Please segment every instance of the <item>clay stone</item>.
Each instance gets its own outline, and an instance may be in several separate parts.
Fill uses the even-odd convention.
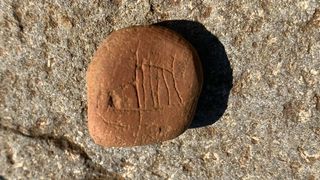
[[[95,142],[100,145],[107,147],[112,147],[135,146],[155,143],[175,138],[184,132],[188,127],[192,121],[201,89],[203,80],[201,66],[197,53],[190,44],[179,35],[171,30],[157,26],[136,26],[122,29],[111,33],[99,46],[88,68],[87,75],[88,110],[88,124],[89,132]]]

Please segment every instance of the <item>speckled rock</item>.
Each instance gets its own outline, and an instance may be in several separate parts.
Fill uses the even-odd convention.
[[[68,177],[79,179],[109,178],[120,179],[252,179],[319,179],[320,169],[320,85],[319,81],[320,57],[320,4],[317,0],[294,1],[236,1],[208,0],[186,1],[178,0],[162,1],[158,0],[146,1],[115,0],[111,1],[74,1],[54,0],[45,2],[36,0],[24,1],[2,0],[0,4],[0,165],[0,179],[42,179]],[[204,85],[195,119],[191,128],[178,138],[164,143],[132,148],[102,148],[94,144],[89,136],[87,128],[87,103],[85,73],[94,51],[101,40],[113,30],[134,25],[145,25],[173,19],[181,20],[158,24],[178,31],[195,46],[204,66]]]

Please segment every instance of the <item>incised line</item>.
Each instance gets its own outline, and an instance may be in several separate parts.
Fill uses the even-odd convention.
[[[135,85],[135,81],[131,81],[131,82],[124,83],[109,91],[108,93],[112,92],[113,91],[117,91],[119,89],[123,89],[128,86],[133,85]]]
[[[172,74],[174,73],[170,70],[156,65],[148,64],[142,64],[142,65],[151,67],[159,69],[166,71],[171,74]]]
[[[102,117],[103,122],[107,125],[111,125],[120,127],[124,128],[122,127],[127,127],[127,126],[115,123],[111,123],[106,120],[98,111],[97,114],[101,119]]]
[[[177,86],[174,75],[174,63],[176,58],[176,54],[175,53],[172,63],[172,73],[173,71],[172,76],[174,84],[174,88],[179,98],[180,102],[181,105],[183,102],[181,95],[177,87]]]
[[[138,107],[141,108],[141,100],[139,94],[139,89],[138,91],[139,86],[138,81],[138,75],[139,71],[138,67],[139,63],[138,60],[139,62],[138,58],[139,60],[138,56],[139,58],[138,54],[138,50],[140,45],[140,41],[139,40],[136,52],[136,59],[135,74],[135,84],[136,84],[135,88],[137,95],[138,103]]]
[[[152,80],[151,80],[153,76],[152,75],[151,67],[150,65],[149,67],[149,75],[150,87],[153,103],[153,107],[156,107],[155,97],[152,84]],[[149,64],[151,65],[151,58],[150,60],[149,55],[148,53]]]
[[[136,108],[128,109],[130,108],[126,109],[122,108],[124,109],[114,109],[114,111],[119,111],[130,112],[134,111],[134,112],[138,111],[143,112],[150,112],[160,110],[162,110],[162,108],[158,108],[157,110],[157,108],[151,109],[142,109]]]
[[[138,72],[137,66],[139,66],[139,55],[138,53],[140,45],[140,41],[139,40],[136,52],[136,62],[137,60],[136,69],[135,79],[136,81],[136,87],[138,102],[138,109],[142,108],[141,107],[141,104],[140,97],[138,89],[138,74],[137,70]],[[139,124],[137,132],[134,140],[134,143],[135,145],[138,138],[140,132],[142,120],[141,117],[141,111],[138,111],[139,119]],[[143,78],[143,71],[141,66],[142,78]],[[143,79],[142,80],[142,85],[144,89],[143,83]],[[144,91],[143,89],[143,93],[144,95]]]
[[[163,70],[162,69],[162,74],[165,84],[168,94],[168,104],[170,105],[171,104],[170,101],[170,93],[168,84]]]
[[[159,87],[160,85],[159,86],[160,77],[159,73],[160,75],[159,71],[161,71],[162,73],[162,71],[157,69],[156,73],[157,71],[157,99],[159,106],[160,107],[161,107],[160,102],[159,88],[161,87]]]

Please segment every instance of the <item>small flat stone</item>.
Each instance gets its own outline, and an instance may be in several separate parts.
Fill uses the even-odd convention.
[[[135,26],[114,31],[101,43],[96,52],[88,69],[87,74],[88,112],[88,124],[89,132],[95,142],[100,145],[107,147],[114,147],[135,146],[156,143],[175,138],[184,132],[188,127],[192,121],[201,89],[203,80],[201,66],[197,53],[189,43],[176,33],[168,29],[157,26]]]

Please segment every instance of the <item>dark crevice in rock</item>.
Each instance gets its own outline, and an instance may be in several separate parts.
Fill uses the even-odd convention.
[[[5,155],[7,159],[7,161],[10,165],[14,165],[15,163],[14,159],[13,158],[13,154],[12,149],[9,145],[8,143],[6,149],[5,147],[6,151],[5,149]]]
[[[123,179],[121,176],[115,173],[105,170],[104,167],[94,162],[93,161],[84,149],[84,148],[68,139],[67,137],[62,136],[58,136],[50,134],[42,134],[38,133],[34,130],[26,130],[20,126],[7,126],[0,123],[0,130],[6,131],[29,138],[30,138],[41,141],[45,141],[49,144],[51,144],[60,149],[64,151],[68,151],[70,153],[79,155],[81,159],[83,159],[85,167],[86,167],[86,172],[85,179]]]
[[[17,25],[19,29],[19,31],[23,32],[24,30],[24,28],[21,21],[21,15],[19,15],[17,11],[14,10],[13,12],[13,16],[16,21],[17,21]]]
[[[15,20],[16,20],[19,31],[18,30],[18,35],[17,35],[20,41],[22,42],[26,41],[24,39],[23,32],[24,34],[24,27],[22,23],[22,16],[18,9],[19,9],[19,8],[18,4],[13,4],[12,7],[13,11],[12,9],[12,15]]]
[[[86,106],[87,102],[83,101],[81,101],[81,110],[80,108],[81,119],[82,119],[86,120],[87,118],[87,104]]]

